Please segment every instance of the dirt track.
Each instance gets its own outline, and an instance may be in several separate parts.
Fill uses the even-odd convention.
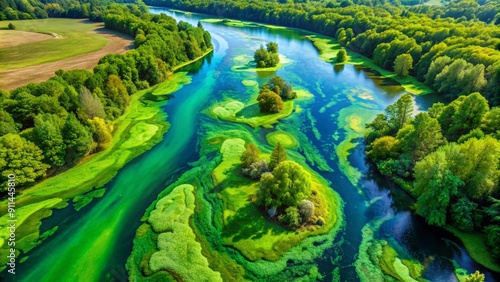
[[[41,82],[46,80],[53,76],[56,71],[60,69],[68,70],[73,69],[85,69],[92,70],[94,66],[96,66],[100,58],[107,54],[125,53],[128,50],[133,49],[133,39],[123,34],[115,33],[100,27],[96,32],[110,38],[109,43],[102,49],[98,51],[80,55],[53,62],[46,63],[18,69],[10,70],[0,71],[0,89],[7,90],[11,90],[23,85],[34,82]]]

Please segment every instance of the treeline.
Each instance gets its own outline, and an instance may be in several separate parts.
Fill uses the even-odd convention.
[[[193,59],[212,47],[211,36],[200,26],[194,27],[184,22],[177,22],[164,14],[158,15],[148,14],[146,6],[128,6],[113,4],[107,10],[104,20],[107,27],[135,36],[136,48],[124,54],[107,55],[100,60],[93,72],[82,70],[57,71],[56,76],[42,83],[32,83],[8,92],[0,90],[0,182],[6,182],[8,174],[15,173],[17,187],[25,187],[61,167],[74,165],[86,155],[105,149],[112,140],[112,130],[111,122],[124,113],[129,103],[129,96],[139,90],[164,81],[174,66]]]
[[[486,241],[496,257],[500,259],[500,107],[490,108],[486,99],[477,92],[466,96],[461,96],[446,106],[441,103],[436,103],[427,111],[412,117],[414,105],[411,95],[405,94],[394,104],[387,107],[384,114],[379,114],[373,122],[367,125],[368,131],[366,137],[368,158],[374,163],[380,173],[390,178],[417,197],[417,213],[423,216],[429,224],[440,226],[451,225],[463,231],[485,231]]]
[[[106,12],[107,6],[112,3],[142,3],[142,1],[130,0],[53,0],[49,1],[39,0],[2,0],[0,3],[0,20],[16,20],[41,19],[51,17],[80,18],[88,18],[95,21],[102,21],[102,17]]]
[[[288,26],[306,29],[336,38],[341,45],[373,59],[376,64],[386,69],[393,70],[395,60],[401,54],[411,54],[413,64],[410,73],[443,95],[452,100],[463,94],[468,94],[474,91],[480,92],[494,105],[500,104],[500,27],[477,21],[459,21],[451,19],[430,18],[426,15],[415,13],[392,6],[377,7],[359,6],[334,7],[330,8],[313,3],[309,4],[287,4],[258,0],[247,2],[232,0],[213,1],[201,0],[145,0],[148,5],[164,6],[215,15]]]
[[[454,0],[443,6],[427,5],[423,5],[410,8],[410,11],[425,14],[432,18],[437,18],[439,17],[444,18],[448,17],[457,19],[462,21],[465,20],[473,20],[477,19],[486,23],[492,23],[498,25],[500,24],[500,0],[481,0],[477,1],[471,0]]]

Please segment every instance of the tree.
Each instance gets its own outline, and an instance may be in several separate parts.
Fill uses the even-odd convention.
[[[312,218],[313,215],[314,217],[314,212],[315,208],[313,203],[309,200],[305,199],[301,201],[299,205],[299,212],[301,216],[303,222],[305,222]]]
[[[240,159],[243,168],[247,168],[252,164],[258,161],[259,160],[260,152],[257,146],[253,143],[246,144],[246,148],[242,155],[241,155]]]
[[[461,136],[467,134],[471,130],[479,127],[484,116],[489,110],[489,106],[487,100],[480,94],[476,92],[469,95],[464,98],[461,104],[460,103],[456,112],[452,117],[452,121],[446,133],[446,137],[451,141],[456,141]]]
[[[66,162],[72,164],[78,161],[88,153],[89,153],[92,147],[93,141],[92,136],[87,128],[86,128],[81,124],[72,112],[68,117],[62,130],[62,132],[67,151],[66,156]]]
[[[292,99],[296,98],[296,92],[294,92],[291,85],[282,78],[279,76],[273,76],[263,87],[262,89],[268,89],[274,92],[279,95],[283,99]]]
[[[278,44],[275,42],[270,42],[266,44],[267,50],[267,51],[271,53],[276,53],[277,55],[278,51]]]
[[[269,166],[270,170],[274,170],[279,164],[287,159],[287,156],[286,149],[282,147],[281,143],[279,141],[273,150],[270,156],[270,161]]]
[[[269,52],[261,45],[261,47],[254,52],[254,59],[258,68],[263,68],[268,67],[267,63],[271,60]]]
[[[17,127],[18,127],[15,122],[11,115],[9,113],[2,109],[0,109],[0,136],[2,136],[9,133],[17,133]]]
[[[61,131],[63,124],[63,122],[57,115],[45,114],[36,116],[34,120],[33,141],[42,149],[44,156],[44,162],[49,164],[52,166],[62,166],[65,164],[66,146]]]
[[[337,62],[342,63],[340,62],[345,62],[347,59],[347,53],[345,49],[344,48],[340,49],[337,53],[336,58]]]
[[[464,182],[458,176],[454,175],[449,163],[450,152],[456,152],[458,146],[455,144],[450,144],[442,147],[435,152],[430,154],[416,164],[414,170],[414,175],[415,179],[414,186],[414,191],[418,194],[417,203],[417,213],[423,216],[429,224],[440,226],[445,226],[448,210],[452,197],[457,195]]]
[[[80,103],[83,109],[87,115],[89,119],[93,119],[95,117],[104,118],[105,114],[103,106],[101,100],[90,92],[87,88],[84,87],[80,92]]]
[[[103,150],[107,148],[111,142],[112,140],[112,135],[109,129],[104,120],[98,117],[95,117],[91,120],[89,120],[89,123],[92,129],[93,134],[93,138],[96,142],[98,145],[98,150]]]
[[[0,170],[1,172],[0,179],[2,183],[7,183],[9,173],[10,174],[14,174],[16,178],[16,186],[20,187],[24,187],[35,182],[37,180],[45,175],[46,171],[50,166],[42,162],[43,158],[44,158],[42,150],[33,143],[23,138],[16,134],[9,133],[0,137]],[[0,191],[4,191],[7,187],[7,185],[2,185]]]
[[[279,62],[278,47],[277,43],[273,42],[269,42],[271,43],[266,44],[267,49],[265,49],[261,44],[260,48],[255,51],[254,55],[254,59],[258,68],[275,67]]]
[[[289,207],[298,205],[302,200],[307,198],[311,193],[311,182],[309,174],[298,164],[292,161],[284,161],[278,165],[272,173],[264,173],[261,178],[259,189],[257,196],[257,202],[266,208],[270,208],[275,207],[279,210],[284,210]]]
[[[390,158],[398,158],[400,150],[399,140],[392,136],[384,136],[374,140],[370,145],[370,149],[367,151],[367,155],[373,162],[377,163],[383,160]]]
[[[423,112],[418,114],[413,122],[413,130],[402,140],[403,146],[403,151],[411,156],[413,164],[420,160],[446,142],[441,132],[441,128],[437,120],[430,117],[428,113]]]
[[[413,65],[413,59],[411,55],[409,54],[402,54],[397,56],[394,62],[394,70],[397,75],[401,76],[405,76],[409,74],[409,70],[412,69]]]
[[[260,109],[261,112],[268,113],[276,113],[280,112],[283,108],[284,104],[280,96],[274,92],[270,90],[262,90],[257,98]]]
[[[410,121],[414,108],[414,104],[412,96],[409,94],[404,94],[398,99],[396,103],[388,106],[385,110],[388,117],[388,121],[389,127],[392,132],[396,132],[403,127],[403,125]]]
[[[488,134],[495,133],[500,134],[500,107],[494,107],[489,111],[485,114],[481,122],[481,128],[484,132]]]
[[[476,272],[466,277],[465,276],[464,282],[483,282],[485,279],[485,275],[476,270]]]
[[[15,24],[9,23],[8,25],[8,29],[13,30],[16,28],[14,25]]]
[[[470,200],[467,196],[462,196],[464,197],[460,197],[458,201],[452,205],[450,210],[451,220],[452,224],[459,229],[465,231],[474,231],[474,224],[475,220],[474,216],[478,205]]]

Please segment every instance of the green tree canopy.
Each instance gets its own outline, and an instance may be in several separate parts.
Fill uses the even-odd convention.
[[[279,164],[287,159],[287,155],[286,150],[281,144],[279,141],[276,146],[274,148],[270,156],[269,168],[272,170],[278,166]]]
[[[19,187],[23,187],[35,182],[35,181],[44,176],[46,171],[50,166],[42,162],[44,158],[42,150],[36,146],[33,142],[28,141],[16,134],[9,133],[0,137],[0,169],[1,173],[0,178],[2,183],[6,183],[8,179],[8,174],[15,174],[16,178],[16,183]],[[3,191],[8,187],[4,184],[1,189]]]
[[[340,49],[337,53],[336,58],[337,62],[342,63],[340,62],[345,62],[347,59],[347,53],[345,49],[344,48]]]
[[[258,193],[257,194],[257,202],[266,208],[276,207],[280,210],[284,210],[289,207],[294,206],[298,206],[300,202],[310,196],[311,192],[311,182],[309,174],[298,164],[292,161],[283,161],[274,169],[273,173],[265,173],[262,175]]]
[[[404,94],[398,99],[396,103],[388,106],[385,110],[386,114],[388,117],[389,128],[390,128],[392,132],[396,133],[400,129],[408,122],[411,120],[412,114],[414,110],[414,104],[412,96],[409,94]]]
[[[397,75],[402,76],[406,76],[409,74],[409,70],[411,70],[413,66],[413,59],[410,54],[402,54],[397,56],[394,62],[394,70]]]
[[[42,150],[44,154],[44,161],[52,166],[62,166],[65,164],[66,146],[64,142],[61,130],[64,123],[57,115],[45,114],[36,116],[34,120],[33,139],[32,139]]]
[[[262,89],[268,89],[274,92],[279,95],[283,99],[292,99],[296,98],[296,92],[293,91],[292,86],[292,85],[279,76],[273,76],[263,87]]]
[[[260,152],[257,146],[253,143],[246,144],[246,148],[242,155],[241,155],[240,159],[243,168],[248,168],[251,164],[256,162],[259,161]]]
[[[280,112],[283,108],[284,104],[280,96],[274,92],[270,90],[265,89],[263,90],[262,90],[257,98],[260,109],[261,112],[268,113],[276,113]]]
[[[74,114],[70,114],[67,119],[62,130],[63,137],[67,152],[66,153],[66,162],[72,164],[78,161],[84,156],[89,153],[92,147],[93,141],[92,136],[89,130],[82,125],[78,120]]]

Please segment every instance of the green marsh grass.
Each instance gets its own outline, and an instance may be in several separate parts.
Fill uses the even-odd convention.
[[[300,145],[296,138],[291,134],[285,131],[275,131],[266,135],[266,139],[267,141],[270,146],[275,147],[279,141],[284,148],[291,149],[295,149],[299,147]]]

